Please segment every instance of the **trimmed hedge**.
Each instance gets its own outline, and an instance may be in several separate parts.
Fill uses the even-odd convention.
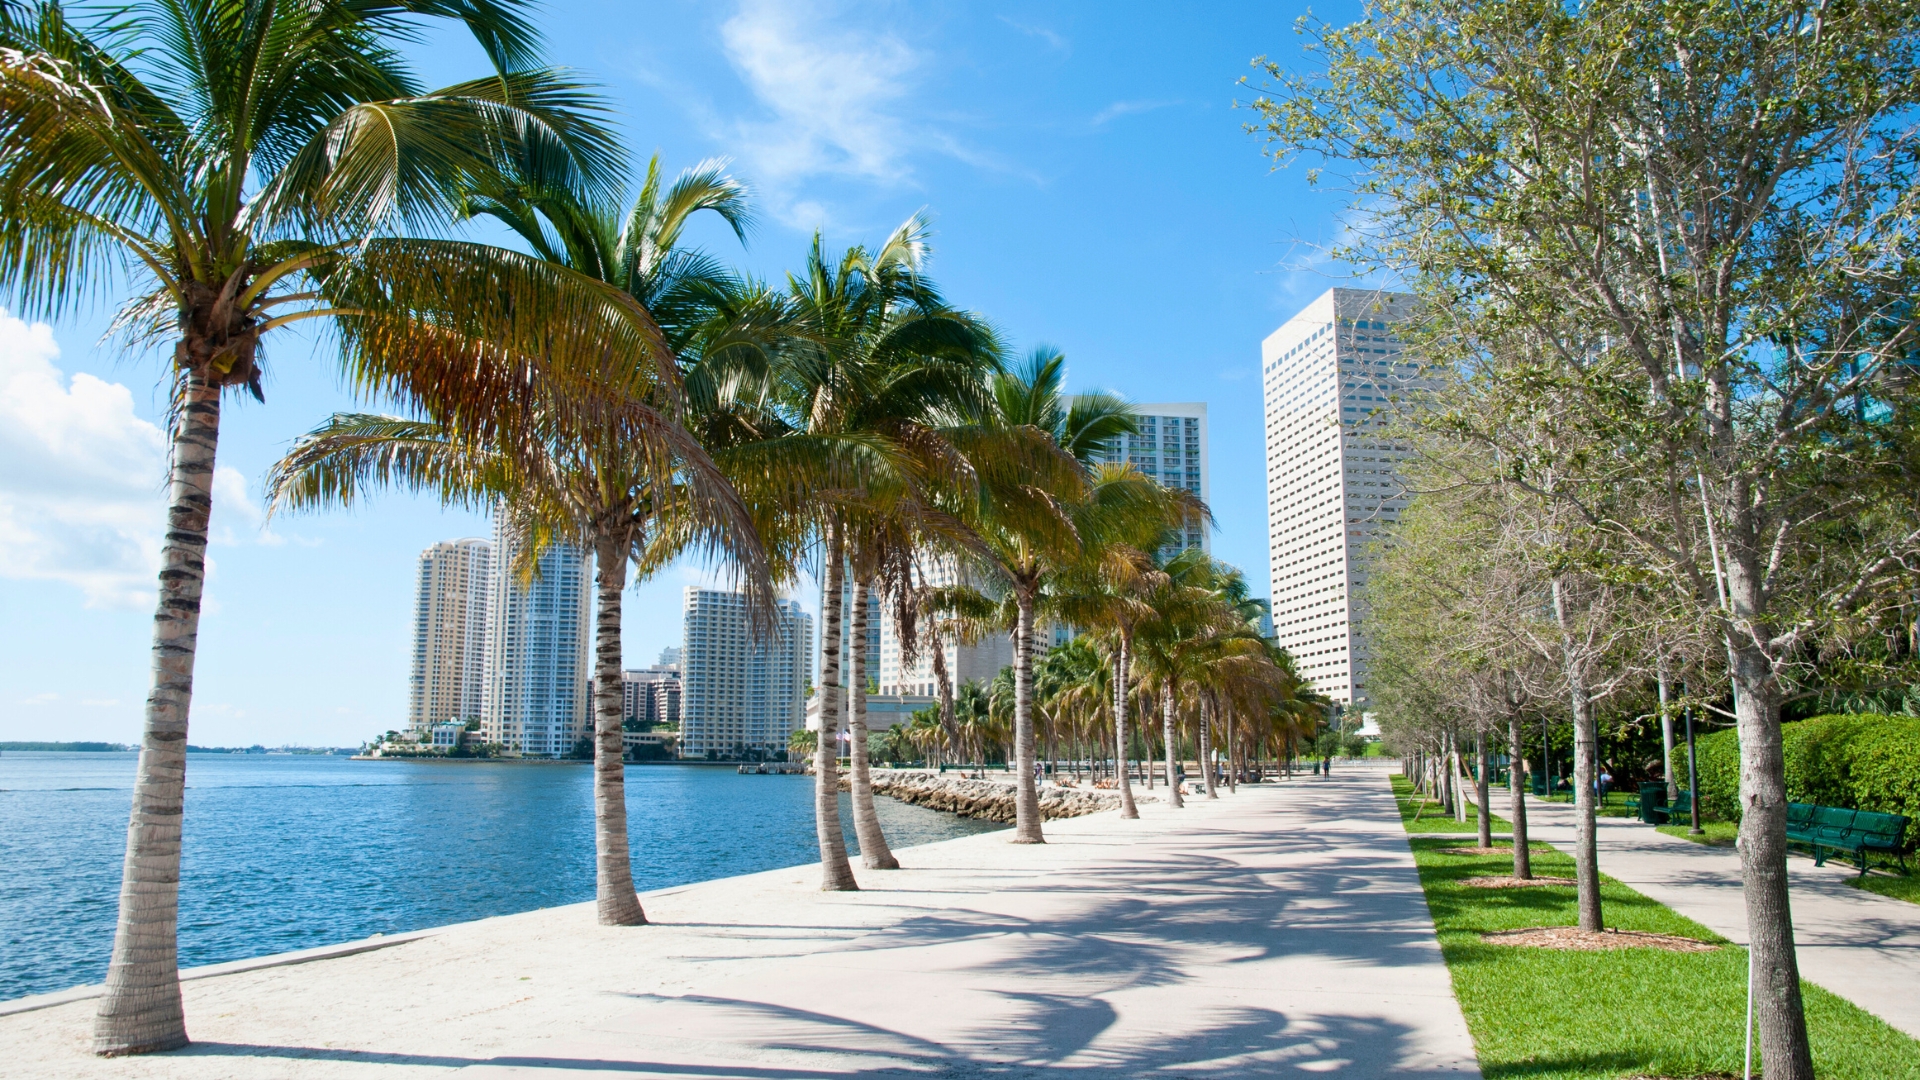
[[[1788,797],[1791,801],[1903,814],[1920,823],[1920,717],[1864,714],[1828,715],[1782,726]],[[1739,820],[1739,750],[1736,730],[1725,730],[1696,740],[1703,815],[1718,820]],[[1910,838],[1917,828],[1909,825]]]

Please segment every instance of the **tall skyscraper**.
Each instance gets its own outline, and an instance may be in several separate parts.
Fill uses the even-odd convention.
[[[681,656],[681,757],[708,760],[778,760],[786,753],[788,735],[805,723],[805,688],[809,680],[813,647],[813,620],[794,600],[779,600],[771,638],[755,640],[746,594],[688,587],[684,594],[684,644]]]
[[[1406,504],[1395,470],[1408,451],[1381,432],[1385,411],[1420,382],[1415,366],[1403,362],[1394,327],[1413,312],[1414,298],[1407,294],[1338,288],[1321,295],[1264,341],[1263,352],[1273,631],[1315,689],[1355,711],[1366,708],[1367,657],[1360,629],[1365,616],[1363,554],[1381,526],[1392,523]]]
[[[897,627],[889,617],[880,625],[877,678],[881,695],[929,695],[938,693],[930,641],[922,640],[914,663],[905,665]],[[955,633],[948,632],[941,638],[951,684],[956,688],[970,682],[989,682],[1014,661],[1011,635],[993,632],[975,644],[962,644]],[[928,555],[920,559],[916,572],[923,584],[938,588],[967,585],[991,594],[995,587],[958,564],[951,555]]]
[[[416,595],[413,654],[410,678],[408,726],[413,732],[426,732],[434,723],[475,719],[481,715],[484,690],[492,546],[482,538],[437,542],[420,554]]]
[[[588,655],[590,635],[590,575],[580,548],[556,544],[540,557],[537,577],[524,584],[516,570],[517,542],[496,513],[494,544],[495,569],[491,602],[486,691],[482,721],[483,737],[527,757],[564,757],[587,731],[591,677]]]
[[[1134,407],[1139,416],[1139,431],[1118,441],[1102,459],[1115,463],[1131,463],[1144,474],[1166,486],[1187,490],[1204,501],[1209,497],[1207,434],[1207,408],[1205,402],[1141,404]],[[1187,546],[1210,551],[1210,541],[1204,523],[1197,519],[1189,522],[1177,547],[1172,548],[1167,555]]]

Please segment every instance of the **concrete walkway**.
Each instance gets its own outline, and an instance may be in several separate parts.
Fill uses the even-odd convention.
[[[0,1017],[0,1077],[131,1077],[522,1077],[827,1078],[875,1075],[1137,1077],[1141,1075],[1423,1077],[1480,1075],[1382,771],[1355,767],[1330,779],[1254,787],[1180,811],[1149,804],[1135,823],[1109,813],[1049,824],[1047,846],[1013,846],[998,832],[902,851],[903,872],[861,872],[863,893],[819,894],[812,866],[705,883],[647,896],[651,928],[597,928],[587,904],[459,925],[387,950],[190,981],[184,986],[194,1046],[171,1055],[103,1061],[85,1053],[92,1001]]]
[[[1920,906],[1853,888],[1846,881],[1858,871],[1842,865],[1815,866],[1812,859],[1796,855],[1789,858],[1790,898],[1801,977],[1845,998],[1910,1035],[1920,1039]],[[1709,847],[1662,833],[1635,819],[1599,818],[1596,843],[1601,871],[1735,942],[1746,944],[1747,928],[1738,854],[1732,847]],[[1574,815],[1569,805],[1528,800],[1531,837],[1572,851]],[[1497,789],[1496,807],[1504,801],[1504,789]]]

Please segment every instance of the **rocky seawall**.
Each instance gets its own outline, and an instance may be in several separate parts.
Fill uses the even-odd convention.
[[[874,792],[916,805],[982,820],[1011,823],[1016,819],[1014,782],[966,779],[921,771],[874,770],[871,774]],[[1092,789],[1043,787],[1040,794],[1040,808],[1044,820],[1071,818],[1120,807],[1118,792]],[[840,788],[847,791],[851,780],[844,772],[839,777]],[[1146,800],[1137,792],[1136,801]]]

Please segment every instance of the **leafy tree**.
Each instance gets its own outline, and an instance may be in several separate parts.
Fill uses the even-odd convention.
[[[1627,3],[1473,5],[1462,0],[1387,0],[1350,28],[1312,28],[1322,67],[1297,78],[1270,67],[1276,85],[1256,103],[1281,155],[1303,151],[1352,164],[1369,223],[1358,255],[1400,267],[1428,299],[1431,342],[1459,349],[1503,407],[1460,419],[1461,435],[1500,449],[1516,484],[1549,467],[1566,481],[1542,493],[1614,540],[1619,563],[1663,585],[1669,601],[1718,637],[1728,659],[1743,760],[1742,875],[1755,964],[1763,1072],[1787,1080],[1813,1076],[1788,909],[1781,712],[1807,666],[1877,628],[1910,601],[1920,530],[1910,358],[1920,322],[1910,250],[1920,221],[1915,172],[1920,132],[1911,122],[1920,86],[1920,11],[1908,5]],[[1658,515],[1621,518],[1606,511],[1622,490]],[[1568,436],[1551,447],[1525,443],[1543,415]]]

